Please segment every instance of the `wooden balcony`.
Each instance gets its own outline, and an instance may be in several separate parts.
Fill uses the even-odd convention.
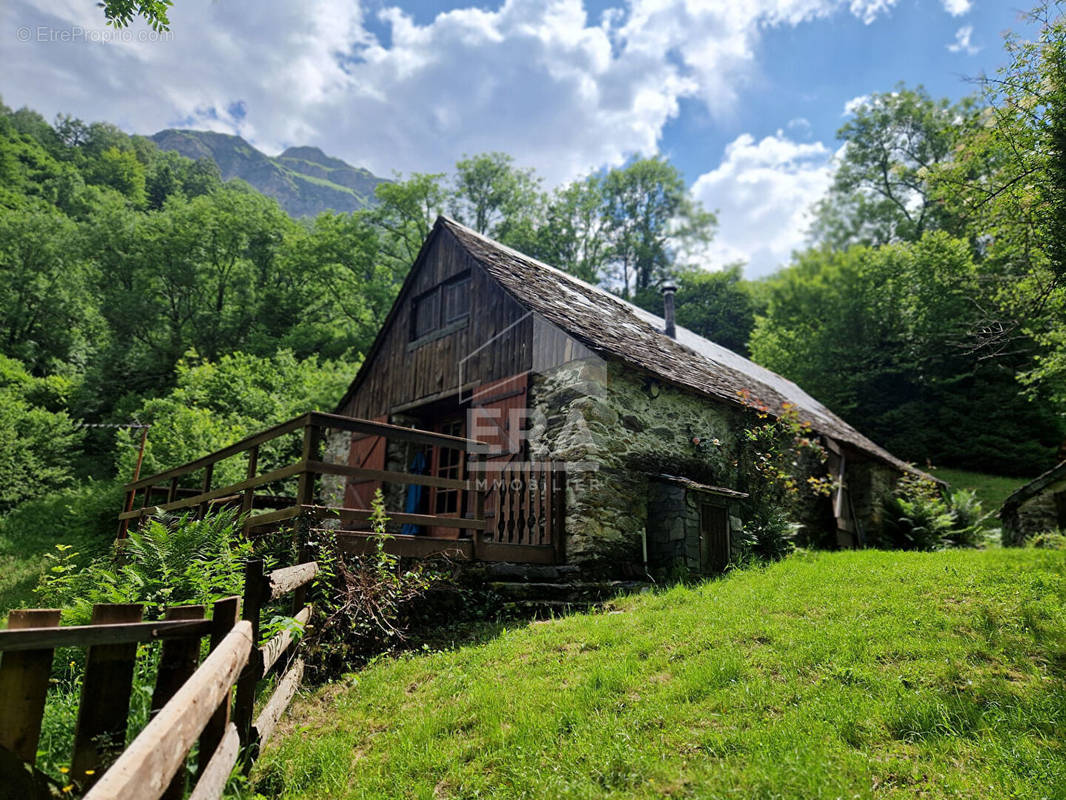
[[[564,484],[557,480],[538,501],[542,511],[532,512],[530,500],[511,500],[498,481],[486,481],[479,467],[489,447],[478,441],[427,431],[320,412],[311,412],[275,426],[194,461],[127,484],[125,509],[120,515],[119,538],[125,536],[131,521],[134,525],[159,511],[202,515],[221,508],[239,508],[249,537],[294,524],[297,519],[316,527],[329,524],[335,528],[341,549],[355,555],[377,546],[376,535],[367,529],[372,509],[343,507],[326,501],[326,495],[343,496],[343,480],[378,481],[385,485],[405,487],[400,496],[412,485],[460,491],[464,505],[457,515],[424,514],[386,508],[390,525],[414,526],[418,529],[455,529],[455,539],[390,533],[384,540],[385,549],[397,555],[415,557],[445,556],[462,560],[507,561],[548,564],[562,562]],[[323,443],[340,432],[466,452],[467,477],[448,478],[402,471],[364,468],[326,460]],[[517,534],[516,519],[527,519],[536,536]],[[492,493],[492,517],[486,518],[486,496]],[[325,481],[343,479],[327,492]],[[229,474],[229,480],[216,480],[216,476]],[[232,480],[240,472],[244,479]]]

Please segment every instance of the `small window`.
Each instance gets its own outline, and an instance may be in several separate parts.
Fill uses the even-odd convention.
[[[443,285],[442,289],[443,295],[443,324],[448,324],[457,320],[468,314],[470,309],[470,295],[471,281],[468,275],[467,277]]]
[[[471,281],[469,273],[464,274],[439,285],[415,298],[412,304],[411,338],[416,341],[437,331],[452,326],[459,327],[469,314],[471,305]]]
[[[440,293],[436,289],[414,300],[413,313],[413,338],[418,339],[430,333],[439,327],[440,309]]]

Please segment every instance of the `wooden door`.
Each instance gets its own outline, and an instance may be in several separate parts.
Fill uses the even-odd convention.
[[[384,470],[386,461],[386,441],[384,437],[372,435],[356,435],[351,440],[348,462],[350,466],[376,470]],[[376,490],[382,488],[382,482],[374,480],[350,479],[346,482],[344,505],[349,508],[369,509]],[[388,416],[375,417],[374,422],[388,422]]]
[[[730,547],[727,509],[721,506],[709,503],[702,503],[700,513],[700,543],[701,571],[706,574],[722,572],[729,563]]]
[[[465,454],[464,450],[434,446],[431,453],[430,474],[437,477],[452,479],[463,479],[466,472]],[[447,489],[431,487],[429,493],[429,513],[437,516],[462,517],[464,502],[464,492],[457,489]],[[435,424],[433,430],[442,434],[460,437],[464,436],[464,423],[461,417],[443,421]],[[428,535],[443,538],[457,538],[461,529],[433,526],[428,529]]]

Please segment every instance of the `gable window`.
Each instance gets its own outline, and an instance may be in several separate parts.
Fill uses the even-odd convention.
[[[411,338],[413,342],[445,335],[465,325],[470,311],[471,278],[469,273],[464,273],[433,288],[413,299],[412,306]]]

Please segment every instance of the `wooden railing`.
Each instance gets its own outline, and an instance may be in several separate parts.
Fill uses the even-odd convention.
[[[203,605],[170,607],[163,621],[141,622],[144,607],[138,604],[96,605],[91,625],[58,627],[60,612],[52,608],[11,611],[7,629],[0,631],[0,746],[34,771],[54,651],[60,647],[88,647],[69,773],[71,795],[88,789],[87,800],[118,798],[183,798],[189,778],[188,755],[198,740],[198,766],[190,799],[209,800],[219,798],[242,752],[248,765],[271,735],[295,693],[303,674],[303,662],[294,652],[295,631],[288,627],[258,646],[261,608],[291,592],[295,625],[305,626],[312,613],[306,602],[307,587],[317,574],[317,563],[309,562],[264,574],[262,560],[247,564],[243,607],[237,596],[214,602],[211,620],[205,619]],[[151,703],[152,719],[128,746],[124,747],[133,685],[138,642],[163,641]],[[256,717],[256,687],[260,679],[285,667],[284,674]],[[210,636],[210,652],[198,667],[202,638]],[[0,775],[6,786],[17,785],[18,775]]]
[[[253,535],[302,517],[309,520],[335,519],[340,527],[336,540],[345,552],[360,554],[376,546],[365,525],[372,512],[368,507],[352,508],[323,501],[323,481],[329,476],[350,480],[458,491],[464,501],[459,515],[423,514],[390,509],[386,512],[392,525],[458,530],[457,538],[393,535],[385,547],[397,555],[418,557],[440,555],[465,559],[554,563],[562,561],[563,525],[565,514],[565,476],[546,463],[520,474],[510,467],[503,479],[508,485],[515,477],[534,487],[521,493],[501,487],[501,473],[484,459],[489,447],[478,441],[378,422],[312,411],[186,464],[127,484],[125,511],[119,515],[121,538],[129,525],[159,510],[203,514],[214,508],[235,507],[244,515],[246,532]],[[328,462],[322,450],[327,433],[338,430],[393,441],[465,451],[469,478],[451,478]],[[245,478],[216,486],[217,465],[239,459]],[[485,519],[486,494],[494,493],[492,519]],[[265,464],[268,450],[274,463]],[[286,451],[290,459],[278,459]]]
[[[126,484],[126,510],[120,514],[120,537],[124,535],[130,523],[160,510],[171,512],[192,511],[199,515],[219,506],[238,507],[246,517],[246,531],[275,526],[308,512],[341,519],[341,523],[362,522],[370,517],[370,508],[349,508],[318,503],[320,480],[324,476],[426,486],[477,493],[473,481],[394,471],[368,469],[323,460],[321,450],[326,430],[343,431],[381,437],[386,440],[463,450],[475,462],[485,446],[473,440],[389,424],[312,411],[247,438],[225,448],[175,468]],[[459,517],[389,511],[389,519],[397,524],[456,528],[472,532],[486,529],[483,515],[478,516],[476,501],[467,516]],[[295,462],[261,471],[261,452],[267,444],[282,445],[277,439],[300,432],[299,454]],[[218,464],[238,457],[244,459],[246,478],[218,487],[214,478]],[[199,489],[186,485],[195,481]]]

